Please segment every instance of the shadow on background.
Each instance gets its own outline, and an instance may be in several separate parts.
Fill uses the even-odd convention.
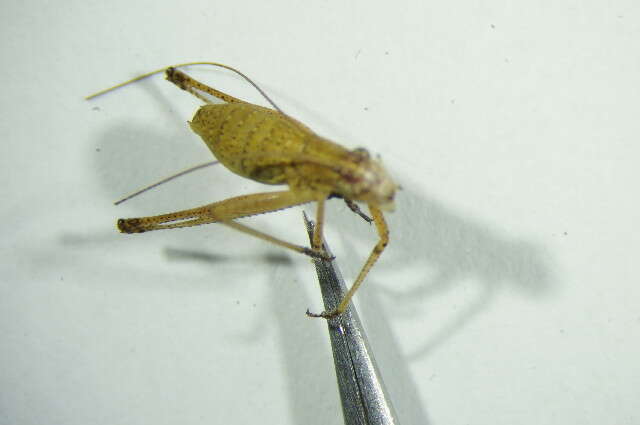
[[[419,386],[409,372],[407,360],[421,358],[453,336],[488,306],[499,289],[509,286],[531,296],[537,296],[547,291],[553,281],[552,262],[542,248],[532,243],[502,233],[491,226],[463,215],[421,194],[419,188],[406,187],[398,196],[398,212],[388,216],[391,230],[391,243],[383,255],[384,261],[374,267],[358,297],[368,326],[377,339],[372,343],[383,366],[393,365],[393,371],[382,369],[401,423],[428,423],[428,415],[419,400]],[[327,401],[326,390],[337,391],[335,381],[330,353],[325,335],[309,331],[309,323],[302,313],[309,302],[300,282],[310,282],[314,267],[309,263],[309,275],[302,278],[291,274],[291,261],[287,255],[275,254],[259,258],[241,256],[243,241],[231,246],[198,249],[164,248],[167,260],[214,265],[220,262],[240,261],[245,264],[264,260],[272,266],[272,273],[266,280],[271,308],[276,319],[276,337],[281,341],[283,363],[287,371],[287,388],[294,423],[325,424],[334,409],[330,402],[316,403],[317,399]],[[97,140],[99,154],[92,153],[100,181],[111,200],[131,191],[129,176],[148,184],[163,176],[153,169],[153,155],[181,155],[184,150],[184,140],[164,136],[140,127],[121,125],[113,128]],[[460,310],[433,335],[420,343],[418,349],[407,358],[400,350],[390,325],[395,314],[406,310],[408,304],[421,304],[449,291],[462,281],[477,283],[481,289],[477,298]],[[332,226],[340,230],[347,253],[337,259],[338,264],[362,264],[368,252],[356,252],[353,242],[375,230],[347,211],[329,217]],[[375,284],[377,269],[424,266],[424,277],[416,282],[395,282],[394,289]],[[171,109],[170,102],[151,89],[152,97],[180,127],[190,117],[178,117]],[[176,238],[183,246],[202,246],[203,242],[192,234],[175,230]],[[250,341],[274,324],[256,317],[255,329],[245,337]],[[166,190],[169,196],[182,191],[195,199],[200,188],[174,183],[179,189]],[[200,156],[202,149],[189,147],[189,151],[200,158],[195,163],[208,159]],[[83,243],[69,234],[62,243]],[[215,192],[216,182],[207,182],[211,189],[206,197]],[[192,135],[189,145],[196,145],[199,140],[196,135]],[[304,232],[302,218],[296,225]],[[272,253],[280,252],[278,248],[272,247]]]
[[[506,234],[485,223],[459,214],[436,201],[426,198],[411,190],[401,192],[400,197],[410,199],[409,209],[403,213],[402,223],[392,219],[392,243],[387,253],[391,259],[387,263],[405,266],[424,265],[425,277],[414,282],[395,282],[392,289],[389,285],[379,286],[368,295],[375,304],[373,297],[388,298],[394,301],[390,305],[399,307],[388,313],[403,315],[403,311],[412,310],[408,306],[432,302],[461,283],[472,283],[478,285],[480,290],[476,298],[461,309],[448,322],[441,325],[438,331],[422,344],[409,358],[418,358],[424,356],[459,331],[474,317],[488,306],[499,289],[508,287],[528,296],[538,297],[548,293],[555,281],[553,261],[543,247]]]
[[[321,425],[334,422],[339,400],[331,354],[325,335],[317,332],[310,332],[310,326],[315,324],[304,315],[304,306],[309,304],[308,296],[302,284],[306,284],[307,278],[299,278],[292,274],[292,262],[289,255],[277,249],[272,252],[259,258],[243,257],[242,261],[247,264],[254,264],[259,261],[265,262],[273,266],[272,271],[265,278],[266,295],[265,310],[269,312],[267,321],[264,315],[256,314],[254,324],[246,334],[236,335],[234,339],[249,344],[254,344],[262,338],[276,338],[281,348],[281,364],[286,374],[286,390],[288,394],[292,423],[301,423],[311,425]],[[232,257],[169,248],[165,251],[169,258],[173,260],[206,263],[214,267],[221,261],[238,261]]]

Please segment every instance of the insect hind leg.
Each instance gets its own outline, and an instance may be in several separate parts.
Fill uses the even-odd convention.
[[[178,228],[195,226],[213,223],[219,223],[279,246],[316,258],[331,259],[326,253],[287,242],[234,221],[234,219],[271,212],[317,200],[317,195],[313,193],[286,191],[269,192],[244,195],[209,204],[201,207],[154,216],[119,219],[117,223],[118,229],[123,233],[140,233],[157,230]]]
[[[211,104],[211,99],[202,93],[206,93],[227,103],[248,103],[204,84],[190,77],[186,74],[174,67],[170,67],[165,70],[166,79],[180,88],[180,89],[185,90],[206,103]]]

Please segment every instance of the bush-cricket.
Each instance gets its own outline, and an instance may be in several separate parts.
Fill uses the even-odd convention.
[[[375,225],[379,239],[348,292],[335,310],[314,314],[307,311],[308,316],[330,318],[342,313],[389,241],[389,231],[382,212],[394,210],[394,198],[397,186],[377,159],[372,158],[364,148],[349,150],[316,134],[300,122],[284,113],[260,88],[241,72],[229,66],[212,62],[190,62],[163,68],[140,76],[87,97],[92,98],[112,90],[158,73],[165,72],[167,80],[205,102],[189,123],[191,129],[201,137],[218,161],[235,174],[269,185],[287,185],[289,190],[242,195],[199,207],[155,216],[119,219],[116,225],[122,233],[140,233],[154,230],[178,228],[213,223],[220,223],[283,247],[314,257],[328,258],[322,247],[325,201],[332,197],[343,198],[352,210]],[[310,202],[317,202],[316,223],[311,249],[290,243],[239,223],[234,219],[275,211]],[[230,70],[240,75],[257,89],[275,109],[266,108],[241,100],[195,80],[178,69],[190,65],[212,65]],[[361,213],[355,202],[368,204],[371,218]],[[225,103],[212,103],[209,96],[220,99]]]

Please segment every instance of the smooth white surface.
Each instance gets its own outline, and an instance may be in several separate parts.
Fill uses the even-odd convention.
[[[3,64],[0,120],[3,230],[0,245],[0,424],[340,424],[341,415],[324,322],[305,318],[304,309],[320,310],[321,302],[312,267],[307,260],[219,226],[127,236],[116,233],[114,219],[173,211],[263,189],[218,167],[185,177],[116,208],[111,202],[133,190],[211,157],[186,124],[199,102],[157,77],[87,103],[82,96],[145,71],[185,60],[215,60],[233,65],[257,80],[281,107],[322,134],[351,147],[364,146],[379,154],[402,185],[397,212],[389,216],[392,242],[356,298],[402,424],[637,424],[640,381],[640,273],[635,265],[640,251],[638,185],[640,85],[640,6],[634,1],[478,2],[408,2],[378,7],[370,2],[227,2],[194,0],[186,3],[118,1],[15,2],[4,5],[0,25]],[[327,235],[347,281],[353,280],[375,239],[374,231],[335,200],[329,206]],[[300,209],[255,218],[249,222],[292,241],[306,242]],[[248,100],[264,103],[250,87],[228,73],[198,68],[191,75]]]

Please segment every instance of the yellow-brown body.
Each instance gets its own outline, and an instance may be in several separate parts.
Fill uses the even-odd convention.
[[[333,195],[356,201],[366,201],[383,180],[390,181],[383,168],[362,149],[350,150],[317,135],[299,121],[271,109],[247,103],[205,104],[196,113],[190,124],[194,132],[200,135],[215,157],[227,168],[238,175],[266,184],[288,184],[293,191],[315,191],[322,198]],[[379,203],[391,203],[392,198]]]

